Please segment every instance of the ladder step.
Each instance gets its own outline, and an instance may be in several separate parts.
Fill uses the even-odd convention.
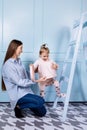
[[[72,41],[69,43],[69,47],[70,46],[76,45],[76,40]]]
[[[67,59],[63,62],[66,63],[71,63],[72,61],[72,59]]]
[[[57,102],[59,101],[63,101],[61,102],[65,103],[65,100],[66,96],[64,97],[56,97],[55,101],[53,105],[53,109],[57,108]]]
[[[61,76],[59,80],[59,84],[60,83],[63,81],[68,82],[69,78],[65,76]]]
[[[87,27],[87,21],[83,24],[83,28]]]
[[[80,20],[79,19],[75,21],[73,27],[73,29],[78,27],[80,23]]]

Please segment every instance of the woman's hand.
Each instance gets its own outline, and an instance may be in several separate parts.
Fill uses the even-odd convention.
[[[46,81],[46,77],[41,77],[40,79],[33,81],[38,83]]]

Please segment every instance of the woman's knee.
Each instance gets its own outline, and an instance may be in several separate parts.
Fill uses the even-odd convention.
[[[36,108],[31,108],[31,111],[33,111],[35,115],[41,117],[45,116],[47,111],[44,105],[42,107]]]
[[[40,117],[41,117],[45,116],[47,111],[45,107],[46,106],[42,106],[39,111],[40,111]]]

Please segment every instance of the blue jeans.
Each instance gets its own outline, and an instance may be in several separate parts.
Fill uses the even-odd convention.
[[[46,113],[46,109],[44,105],[44,99],[41,97],[37,95],[32,94],[28,94],[24,96],[18,100],[17,105],[19,105],[20,109],[30,108],[30,110],[34,112],[37,116],[41,116],[41,117],[45,115]]]

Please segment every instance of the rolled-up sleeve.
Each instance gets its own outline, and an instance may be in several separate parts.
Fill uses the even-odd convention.
[[[7,81],[13,83],[11,84],[15,84],[19,86],[26,87],[30,86],[31,85],[36,83],[34,82],[33,82],[27,78],[25,78],[25,79],[20,77],[16,69],[17,68],[14,68],[10,65],[6,66],[4,66],[3,69],[2,73],[3,77],[3,79]]]

